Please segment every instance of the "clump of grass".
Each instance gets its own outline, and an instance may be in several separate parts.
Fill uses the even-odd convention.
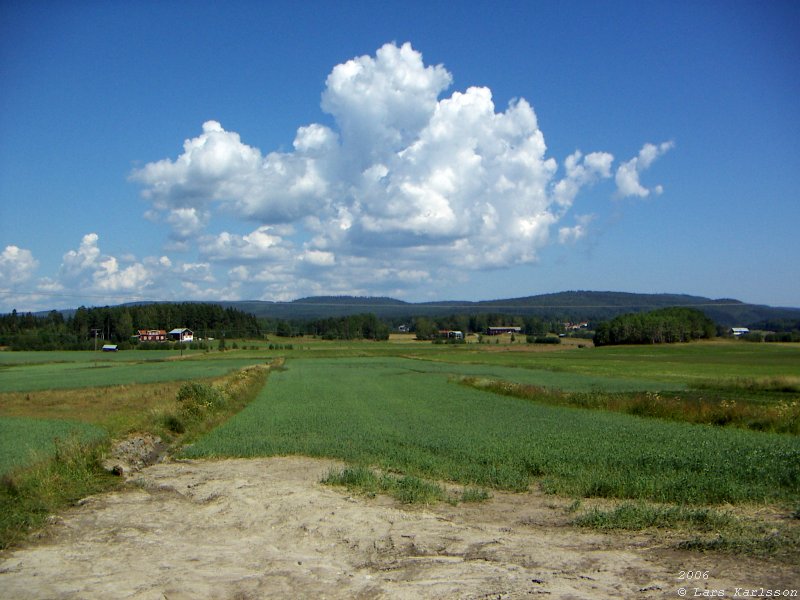
[[[193,419],[203,418],[206,414],[220,410],[226,407],[228,403],[228,397],[219,387],[205,383],[193,382],[189,382],[182,385],[177,394],[177,400],[180,407],[180,412],[188,418]]]
[[[796,565],[800,559],[800,527],[794,524],[771,527],[761,523],[754,523],[748,522],[729,527],[711,537],[695,536],[678,544],[678,548],[703,552],[708,551],[713,551],[756,556],[773,557]]]
[[[446,492],[439,484],[426,481],[415,476],[407,475],[400,478],[388,476],[382,479],[388,493],[405,504],[431,504],[448,500]]]
[[[460,502],[480,502],[488,500],[490,496],[487,491],[477,488],[465,488],[460,495],[449,495],[441,485],[410,475],[399,476],[392,474],[379,474],[365,466],[355,466],[341,469],[334,469],[328,472],[321,482],[328,485],[344,486],[349,490],[358,492],[373,497],[379,493],[388,495],[405,504],[432,504],[440,502],[449,502],[453,504]]]
[[[475,488],[467,487],[462,492],[460,500],[464,503],[477,503],[487,501],[491,498],[491,494],[487,490],[480,488]]]
[[[640,530],[652,528],[679,529],[688,527],[695,530],[706,531],[713,531],[731,525],[734,520],[731,515],[707,508],[693,508],[682,506],[658,506],[642,503],[634,503],[626,502],[610,510],[592,509],[578,517],[574,523],[579,526],[605,530],[619,529],[630,530]]]
[[[369,496],[374,497],[381,489],[380,478],[371,469],[361,466],[340,469],[331,469],[321,481],[324,485],[343,486],[350,490],[354,490]]]
[[[735,516],[729,513],[707,508],[697,508],[682,506],[656,506],[644,503],[624,503],[610,510],[590,509],[572,522],[576,526],[605,530],[641,531],[647,529],[659,529],[677,532],[692,532],[692,537],[677,544],[678,548],[699,551],[719,551],[728,553],[761,556],[772,556],[794,562],[800,557],[800,526],[790,522],[775,527]]]

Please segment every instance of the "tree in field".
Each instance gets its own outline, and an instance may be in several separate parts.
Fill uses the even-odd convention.
[[[419,317],[414,320],[413,327],[416,334],[416,338],[419,340],[429,340],[433,338],[437,331],[436,325],[428,317]]]

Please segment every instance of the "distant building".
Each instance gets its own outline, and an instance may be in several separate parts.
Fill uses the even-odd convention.
[[[138,337],[140,342],[162,342],[167,341],[167,334],[166,330],[152,330],[138,330]]]
[[[168,337],[171,341],[186,342],[193,342],[193,332],[186,328],[177,328],[172,330],[168,333]]]
[[[731,329],[731,334],[736,337],[744,335],[749,333],[750,332],[749,328],[743,327],[734,327],[732,328]]]
[[[117,352],[118,350],[118,346],[113,344],[105,344],[107,345],[103,345],[102,350],[104,352]]]
[[[440,330],[438,333],[439,337],[451,339],[463,339],[464,337],[463,332],[458,330]]]
[[[500,326],[498,327],[488,327],[486,331],[487,335],[499,335],[505,333],[514,333],[516,334],[521,333],[522,328],[517,326]]]

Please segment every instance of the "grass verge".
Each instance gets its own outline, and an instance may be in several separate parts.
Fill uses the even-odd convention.
[[[787,383],[787,378],[768,378],[763,380],[747,380],[735,385],[716,387],[709,382],[693,390],[664,393],[650,391],[613,393],[603,392],[578,393],[507,381],[477,377],[460,377],[457,382],[472,388],[513,397],[554,405],[606,410],[640,416],[660,418],[690,423],[737,427],[745,429],[778,433],[800,434],[800,400],[794,386]]]
[[[29,467],[18,469],[4,475],[0,481],[0,548],[6,548],[22,540],[29,531],[43,525],[49,515],[89,495],[110,489],[121,481],[103,469],[100,464],[108,443],[104,441],[85,442],[74,437],[56,442],[54,455]]]

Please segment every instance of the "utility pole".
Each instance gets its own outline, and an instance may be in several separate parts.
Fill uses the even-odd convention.
[[[97,350],[97,340],[98,334],[101,330],[97,328],[94,328],[91,330],[94,335],[94,347],[95,353]]]

